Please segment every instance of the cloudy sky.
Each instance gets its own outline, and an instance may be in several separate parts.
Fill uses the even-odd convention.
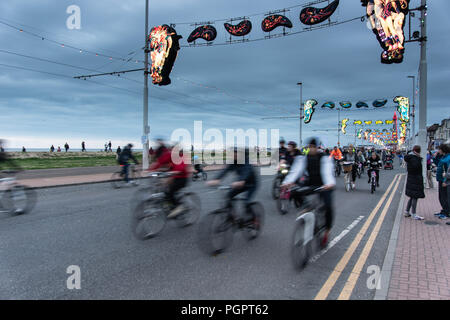
[[[114,145],[132,142],[138,144],[142,135],[142,103],[143,73],[137,72],[120,77],[105,76],[85,81],[70,78],[78,75],[141,68],[143,57],[145,0],[2,0],[0,6],[0,138],[7,138],[9,147],[46,148],[52,144],[62,146],[66,141],[77,149],[83,139],[89,148],[98,148],[111,139]],[[150,113],[151,139],[160,136],[168,139],[176,128],[184,128],[193,132],[194,120],[203,121],[203,129],[279,129],[282,136],[289,140],[299,140],[299,119],[261,119],[298,115],[300,92],[297,82],[303,82],[304,100],[314,98],[321,104],[327,100],[357,102],[362,99],[369,103],[378,98],[392,98],[398,95],[412,97],[412,80],[406,76],[418,74],[420,48],[417,43],[407,44],[405,61],[399,65],[381,65],[380,60],[381,48],[366,24],[358,20],[346,24],[291,36],[250,43],[221,46],[181,48],[172,75],[172,86],[150,88]],[[258,1],[154,0],[150,2],[150,26],[174,23],[184,46],[193,27],[183,22],[198,22],[244,16],[303,4],[306,0]],[[450,66],[448,62],[450,21],[447,16],[450,9],[449,0],[429,0],[429,40],[428,125],[450,116],[449,93]],[[313,135],[320,136],[328,146],[337,143],[337,133],[313,131],[337,127],[337,112],[317,109],[311,124],[304,126],[303,138]],[[331,20],[341,21],[365,15],[359,0],[343,0]],[[390,102],[391,108],[367,112],[357,111],[341,113],[352,120],[385,120],[393,118],[394,104]],[[81,30],[68,30],[66,8],[77,4],[81,9]],[[301,31],[303,27],[299,20],[300,7],[291,9],[287,14],[295,26],[291,31]],[[254,28],[250,40],[264,36],[259,26],[263,16],[251,17]],[[217,22],[218,37],[214,43],[223,43],[227,38],[222,22]],[[353,142],[354,138],[349,135],[341,138],[343,144]],[[45,39],[15,30],[10,25],[40,36]],[[416,17],[413,21],[413,30],[419,30],[419,21]],[[411,7],[418,7],[420,0],[411,0]],[[109,56],[133,60],[128,62],[116,59],[110,60]],[[47,72],[41,73],[23,69],[30,69]],[[46,39],[65,44],[64,47]],[[54,61],[65,65],[51,63],[43,60]],[[85,51],[98,52],[99,56]],[[82,49],[73,50],[69,46]]]

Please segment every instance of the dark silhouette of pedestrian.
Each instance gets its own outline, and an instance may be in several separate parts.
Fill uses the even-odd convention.
[[[413,151],[404,157],[404,160],[407,165],[407,172],[408,172],[406,188],[406,195],[410,198],[408,202],[405,214],[405,217],[411,217],[410,211],[412,210],[412,215],[415,220],[424,220],[424,218],[416,214],[416,211],[418,199],[422,199],[425,198],[424,187],[424,183],[422,171],[423,167],[422,166],[423,159],[420,157],[421,147],[417,145],[413,147]]]
[[[83,140],[82,145],[82,152],[86,152],[85,143]]]
[[[65,148],[65,152],[67,153],[69,149],[69,146],[67,142],[66,141],[64,148]]]
[[[109,150],[109,152],[112,152],[112,144],[110,140],[108,144]]]
[[[26,153],[26,149],[23,145],[22,152],[25,153]]]
[[[50,152],[53,153],[55,151],[55,147],[52,145],[50,148]]]

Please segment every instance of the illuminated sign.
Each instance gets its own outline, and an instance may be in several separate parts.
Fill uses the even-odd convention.
[[[247,35],[251,32],[252,28],[252,24],[251,21],[247,20],[243,20],[243,21],[236,25],[233,25],[229,23],[225,23],[224,25],[227,32],[234,36],[238,37]]]
[[[189,43],[193,42],[198,39],[203,39],[208,42],[215,40],[217,36],[217,32],[214,26],[210,25],[202,25],[204,26],[197,27],[190,35],[187,41]]]
[[[286,17],[281,15],[275,14],[276,15],[271,15],[264,18],[262,22],[261,27],[264,32],[270,32],[277,28],[277,27],[281,27],[292,28],[293,26],[292,22]]]
[[[346,134],[347,123],[348,123],[350,119],[347,118],[347,119],[342,120],[342,129],[341,127],[343,134]]]
[[[335,108],[335,103],[330,101],[331,102],[327,102],[322,105],[322,108],[326,108],[333,109]]]
[[[362,6],[366,7],[367,16],[369,20],[372,29],[384,51],[381,53],[381,62],[386,64],[397,63],[402,63],[404,56],[404,45],[405,37],[404,32],[405,18],[409,11],[409,0],[361,0]]]
[[[339,4],[339,0],[335,0],[327,6],[323,8],[307,7],[302,10],[300,14],[300,20],[303,24],[310,25],[314,25],[323,22],[331,17],[337,8]]]
[[[409,110],[410,112],[409,98],[399,96],[393,99],[395,103],[398,103],[399,107],[398,105],[397,109],[400,115],[400,121],[408,123],[409,121]]]
[[[354,125],[362,125],[362,121],[360,120],[355,120],[354,123]]]
[[[364,123],[367,125],[370,125],[374,122],[372,121],[365,121]]]
[[[150,42],[151,59],[152,63],[150,73],[153,84],[157,84],[161,86],[168,85],[171,83],[169,76],[171,72],[180,48],[179,43],[181,36],[177,35],[175,29],[167,25],[164,25],[152,28],[149,38]]]
[[[347,102],[347,101],[345,102],[340,102],[340,106],[345,109],[348,109],[352,107],[352,103],[351,102]]]
[[[304,123],[307,124],[311,122],[312,118],[313,115],[315,111],[315,107],[318,103],[316,100],[312,99],[306,101],[304,107]]]

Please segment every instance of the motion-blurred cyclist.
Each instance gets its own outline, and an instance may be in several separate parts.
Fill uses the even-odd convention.
[[[231,206],[231,200],[238,195],[244,192],[247,192],[247,196],[245,200],[246,208],[246,212],[251,214],[251,209],[250,204],[253,197],[254,196],[258,186],[258,178],[253,166],[250,162],[249,151],[248,147],[243,150],[238,150],[238,148],[234,148],[233,153],[234,159],[233,164],[228,164],[225,169],[220,172],[216,179],[206,183],[210,186],[215,186],[219,185],[222,179],[229,173],[236,173],[238,177],[237,181],[232,183],[232,189],[227,196],[229,200],[228,205]],[[248,215],[247,219],[251,220],[251,215]]]
[[[295,185],[298,180],[308,173],[308,178],[306,185],[316,188],[324,187],[324,191],[320,192],[320,197],[325,206],[326,230],[323,240],[322,246],[325,247],[328,241],[328,237],[333,223],[333,212],[332,191],[336,185],[336,181],[333,174],[333,164],[330,158],[323,153],[318,153],[318,146],[321,144],[317,138],[310,138],[308,143],[310,151],[307,156],[296,158],[290,172],[284,181],[282,188],[289,188]]]
[[[124,180],[126,183],[130,183],[129,180],[129,160],[133,160],[136,165],[139,165],[139,163],[133,154],[132,150],[133,146],[130,142],[124,149],[123,149],[118,157],[118,164],[122,166],[122,170],[121,174],[124,176]]]
[[[286,164],[290,166],[294,163],[295,158],[301,155],[301,152],[297,149],[297,145],[294,141],[290,141],[288,144],[288,150],[286,156]]]

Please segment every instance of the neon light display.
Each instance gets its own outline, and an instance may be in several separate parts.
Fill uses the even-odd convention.
[[[179,39],[183,37],[178,35],[174,29],[167,25],[153,27],[149,35],[152,66],[151,64],[150,74],[152,78],[152,83],[162,86],[171,84],[170,76],[172,70],[180,48],[179,43]]]
[[[381,55],[381,62],[385,64],[400,63],[403,61],[405,48],[404,47],[405,38],[404,33],[405,18],[409,11],[409,0],[361,0],[362,6],[366,7],[367,15],[373,31],[383,50],[384,50]]]
[[[336,10],[339,4],[339,0],[335,0],[327,6],[323,8],[307,7],[302,10],[300,14],[300,20],[303,24],[308,25],[313,25],[321,23],[331,17]]]
[[[345,109],[348,109],[352,107],[352,103],[350,102],[340,102],[340,106]]]
[[[243,20],[243,21],[236,25],[228,24],[230,23],[225,23],[224,26],[227,32],[232,35],[238,37],[247,35],[251,32],[252,28],[252,24],[251,21],[247,20]]]
[[[374,123],[377,125],[382,125],[385,123],[383,121],[379,120]]]
[[[394,121],[392,120],[387,120],[384,122],[388,125],[390,125],[394,123]]]
[[[191,43],[198,39],[203,39],[208,42],[210,42],[216,39],[217,35],[217,31],[214,26],[210,25],[202,25],[204,26],[197,27],[190,35],[187,41],[189,43]]]
[[[409,98],[399,96],[395,98],[394,97],[394,102],[399,104],[398,105],[397,110],[400,115],[400,119],[402,122],[409,123],[409,110],[410,112]]]
[[[318,103],[316,100],[312,99],[306,101],[304,107],[304,123],[307,124],[311,122],[312,118],[313,115],[315,111],[315,107]]]
[[[266,32],[270,32],[277,28],[277,27],[281,27],[292,28],[293,26],[292,22],[286,17],[281,15],[275,14],[276,15],[271,15],[266,17],[262,22],[261,26],[263,31]]]
[[[370,120],[371,121],[366,121],[364,122],[366,125],[370,125],[374,122]]]
[[[341,129],[343,134],[344,134],[348,133],[346,132],[347,124],[348,123],[350,119],[346,118],[347,119],[343,119],[342,122],[342,127]]]
[[[355,120],[354,123],[354,125],[362,125],[362,121],[360,120]]]
[[[384,100],[378,99],[380,100],[376,100],[373,102],[373,106],[376,108],[380,108],[383,107],[387,104],[388,100]]]
[[[357,108],[369,108],[368,104],[362,101],[359,101],[356,105]]]
[[[327,102],[322,105],[322,108],[326,108],[333,109],[335,108],[335,103],[330,101],[331,102]]]

